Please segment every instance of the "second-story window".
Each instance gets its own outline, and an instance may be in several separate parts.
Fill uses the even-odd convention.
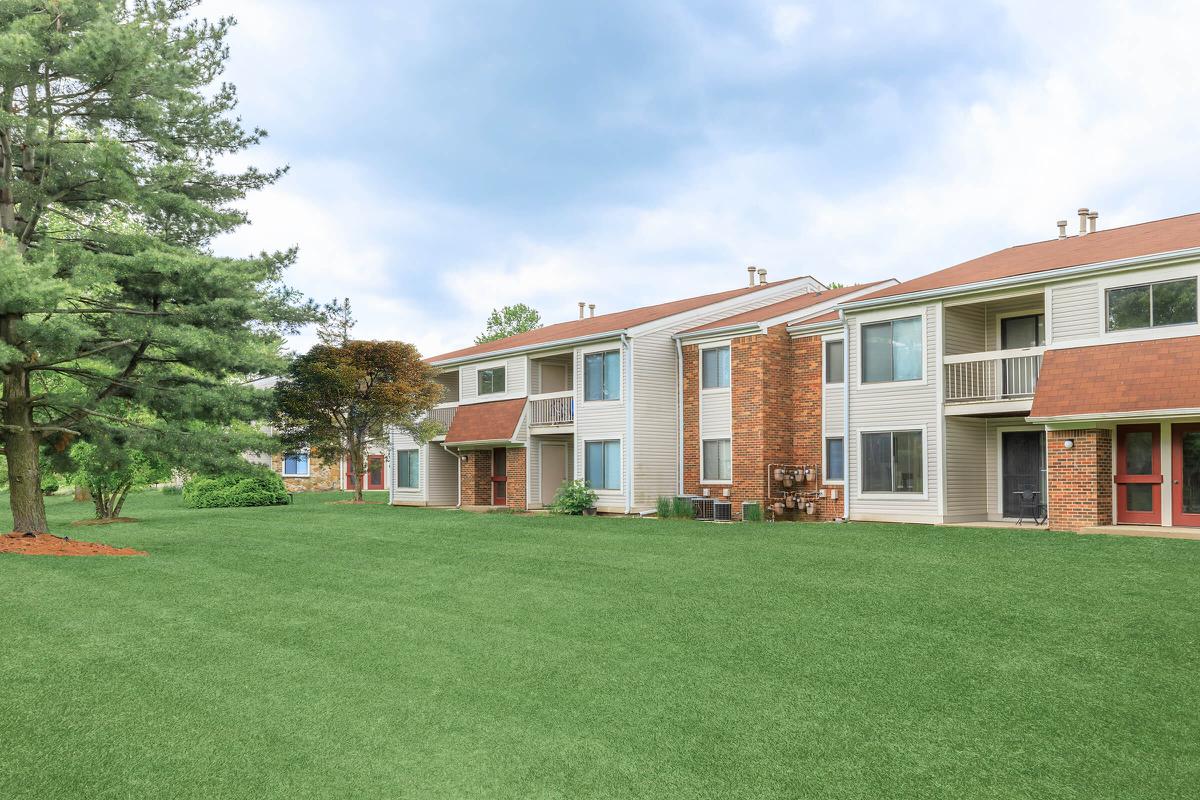
[[[504,393],[506,389],[506,371],[505,367],[495,367],[491,368],[483,369],[478,370],[478,394],[482,395],[487,394]]]
[[[620,350],[612,350],[603,352],[589,353],[584,356],[584,399],[587,401],[620,400],[621,369]]]
[[[1187,279],[1109,289],[1107,293],[1107,331],[1116,331],[1193,323],[1197,322],[1197,278]]]
[[[922,317],[913,317],[862,325],[862,379],[864,383],[870,383],[921,380],[922,374]]]
[[[730,350],[728,346],[703,349],[701,369],[702,373],[702,388],[706,389],[721,388],[728,388],[730,384]]]
[[[825,342],[825,384],[844,384],[844,340],[832,340]]]

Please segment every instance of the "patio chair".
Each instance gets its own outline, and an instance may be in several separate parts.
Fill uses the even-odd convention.
[[[1017,492],[1018,508],[1018,515],[1017,524],[1021,525],[1027,518],[1035,524],[1040,525],[1044,523],[1046,518],[1045,505],[1040,502],[1041,492],[1031,489],[1024,489]]]

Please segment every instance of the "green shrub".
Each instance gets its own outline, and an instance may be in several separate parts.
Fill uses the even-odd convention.
[[[552,503],[549,507],[553,513],[576,515],[583,514],[585,510],[594,507],[597,497],[596,493],[582,480],[575,480],[564,483],[559,489]]]
[[[694,505],[689,498],[679,497],[672,498],[672,509],[671,516],[683,519],[693,519],[695,515],[695,510]]]
[[[161,486],[160,493],[167,495],[178,495],[182,493],[182,487],[171,484]]]
[[[747,522],[761,522],[763,518],[762,506],[758,503],[748,503],[743,508],[743,519]]]
[[[672,517],[673,503],[671,497],[663,496],[657,497],[656,506],[657,515],[659,519],[666,519]]]
[[[259,467],[246,471],[219,476],[193,478],[184,486],[183,495],[184,505],[189,508],[199,509],[206,508],[286,505],[288,501],[288,493],[281,477],[266,467]]]

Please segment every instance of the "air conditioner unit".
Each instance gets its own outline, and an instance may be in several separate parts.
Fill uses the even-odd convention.
[[[707,498],[693,498],[693,504],[695,511],[695,519],[710,520],[714,519],[714,501]]]
[[[717,501],[713,503],[713,519],[716,521],[732,521],[732,503],[728,502]]]

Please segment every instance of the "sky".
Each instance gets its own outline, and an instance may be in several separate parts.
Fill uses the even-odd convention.
[[[541,2],[207,0],[202,15],[237,17],[226,78],[239,88],[242,120],[270,134],[243,159],[258,166],[288,165],[287,176],[244,202],[253,223],[215,242],[217,252],[234,255],[299,246],[289,283],[318,301],[350,297],[361,338],[410,340],[429,356],[470,344],[493,307],[524,301],[539,310],[547,324],[577,317],[577,301],[594,302],[601,313],[741,286],[749,263],[767,269],[770,280],[802,274],[844,283],[914,277],[1003,247],[1055,237],[1057,219],[1074,220],[1081,205],[1100,211],[1100,229],[1200,211],[1200,87],[1194,53],[1200,3],[1133,2],[718,2],[545,0]],[[313,342],[308,331],[289,343],[302,351]]]

